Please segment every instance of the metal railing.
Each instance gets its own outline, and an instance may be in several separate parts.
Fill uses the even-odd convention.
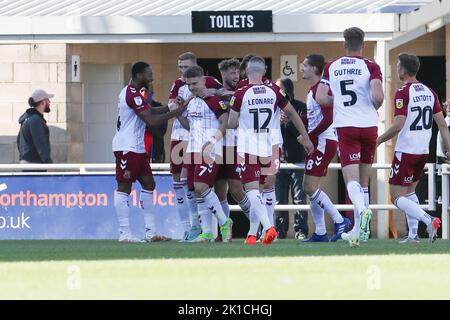
[[[115,173],[115,164],[0,164],[0,175],[62,175],[110,175]],[[450,235],[448,210],[450,205],[449,191],[450,189],[450,165],[443,165],[440,171],[443,177],[442,182],[442,198],[443,212],[442,216],[443,238],[448,239]],[[436,211],[436,165],[432,163],[427,163],[425,169],[428,176],[428,204],[421,204],[421,209],[432,211]],[[279,211],[298,210],[305,211],[310,209],[310,205],[306,204],[298,205],[291,204],[287,205],[276,205],[274,210]],[[151,164],[152,171],[162,174],[169,174],[170,164],[166,163],[160,164]],[[371,210],[398,210],[393,204],[387,203],[381,204],[370,204]],[[280,170],[304,170],[304,165],[288,164],[280,164]],[[390,170],[391,165],[375,163],[372,167],[375,170]],[[345,204],[335,204],[337,210],[353,210],[353,205]],[[331,170],[340,170],[342,166],[338,163],[331,163],[328,168]],[[238,205],[231,205],[229,210],[236,211],[242,210]],[[21,172],[24,170],[51,170],[47,172]]]
[[[442,215],[441,219],[442,223],[442,239],[450,239],[450,223],[449,219],[450,193],[449,195],[450,190],[449,185],[450,185],[449,181],[450,177],[450,165],[446,164],[442,164],[439,170],[439,174],[442,175],[442,191],[441,189],[442,197]]]
[[[0,175],[55,175],[66,174],[73,175],[114,174],[115,170],[115,164],[0,164]],[[435,164],[429,163],[425,166],[428,176],[428,199],[436,199],[435,176]],[[277,205],[275,210],[279,211],[290,210],[310,210],[310,205]],[[160,164],[151,164],[152,170],[159,173],[169,174],[170,165],[167,163],[162,163]],[[392,204],[371,204],[370,208],[374,210],[393,210],[398,209]],[[280,164],[280,170],[304,170],[304,165],[288,164]],[[422,209],[433,211],[436,210],[436,201],[428,201],[428,204],[421,204]],[[390,170],[391,164],[380,164],[376,163],[371,167],[376,170]],[[335,204],[337,210],[352,210],[354,205],[342,204]],[[442,175],[446,176],[450,175],[450,165],[442,165]],[[331,163],[328,168],[331,170],[340,170],[342,166],[338,163]],[[443,179],[443,191],[446,187],[449,191],[449,183],[448,179]],[[22,170],[52,170],[48,172],[22,172]],[[229,207],[235,211],[240,210],[239,206],[235,205]],[[447,208],[450,204],[450,199],[447,197],[443,197],[443,201],[447,201]],[[447,184],[445,186],[444,187],[444,180]],[[434,174],[429,174],[430,171]]]

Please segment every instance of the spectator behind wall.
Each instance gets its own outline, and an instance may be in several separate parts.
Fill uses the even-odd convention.
[[[19,122],[21,126],[17,139],[17,144],[19,152],[19,163],[52,163],[49,136],[49,129],[43,115],[50,112],[50,99],[55,95],[46,93],[44,90],[39,89],[33,92],[32,96],[27,100],[30,107],[26,111],[19,119]]]

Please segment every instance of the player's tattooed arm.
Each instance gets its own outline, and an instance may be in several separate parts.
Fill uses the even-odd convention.
[[[207,150],[207,154],[209,154],[215,144],[216,143],[222,139],[225,134],[227,128],[228,122],[228,113],[224,113],[218,118],[219,122],[219,128],[215,133],[213,137],[212,137],[204,144],[202,152],[205,152],[205,149],[210,148],[211,150]]]
[[[381,144],[391,139],[397,135],[400,132],[404,125],[406,121],[406,116],[402,115],[398,115],[394,117],[393,122],[390,128],[380,136],[377,139],[377,147]]]
[[[235,129],[239,126],[238,125],[239,112],[236,111],[231,109],[229,115],[227,128],[230,129]]]

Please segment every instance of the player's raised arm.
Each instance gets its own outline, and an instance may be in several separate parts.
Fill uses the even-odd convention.
[[[219,124],[220,125],[218,129],[212,137],[206,143],[203,147],[203,153],[208,146],[209,145],[214,145],[224,137],[227,128],[228,122],[228,113],[224,113],[218,118]]]
[[[230,110],[228,120],[228,124],[227,128],[231,129],[235,129],[238,128],[239,118],[241,105],[242,103],[242,90],[237,90],[235,94],[230,101]]]
[[[180,123],[186,130],[190,130],[190,127],[189,122],[187,118],[188,117],[186,117],[181,114],[177,116],[177,118]]]
[[[236,129],[238,126],[239,112],[233,111],[235,110],[230,110],[229,116],[228,119],[228,123],[227,128],[232,129]]]
[[[221,139],[225,136],[226,131],[228,124],[229,113],[225,113],[221,115],[218,120],[219,120],[220,127],[219,128],[214,136],[214,137],[217,141]]]
[[[176,117],[182,113],[184,109],[184,108],[180,106],[176,109],[162,114],[156,114],[152,113],[150,109],[139,113],[138,116],[149,126],[157,126],[163,124],[170,119],[174,117]]]

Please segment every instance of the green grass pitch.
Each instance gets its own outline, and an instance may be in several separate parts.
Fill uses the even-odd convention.
[[[294,240],[280,240],[269,246],[245,246],[242,239],[237,239],[232,243],[196,244],[175,242],[143,244],[125,244],[114,241],[77,241],[73,240],[23,241],[0,241],[0,299],[235,299],[441,299],[450,299],[450,241],[441,240],[429,245],[424,238],[419,245],[401,245],[395,240],[371,240],[357,248],[350,248],[345,242],[329,243],[299,244]]]

